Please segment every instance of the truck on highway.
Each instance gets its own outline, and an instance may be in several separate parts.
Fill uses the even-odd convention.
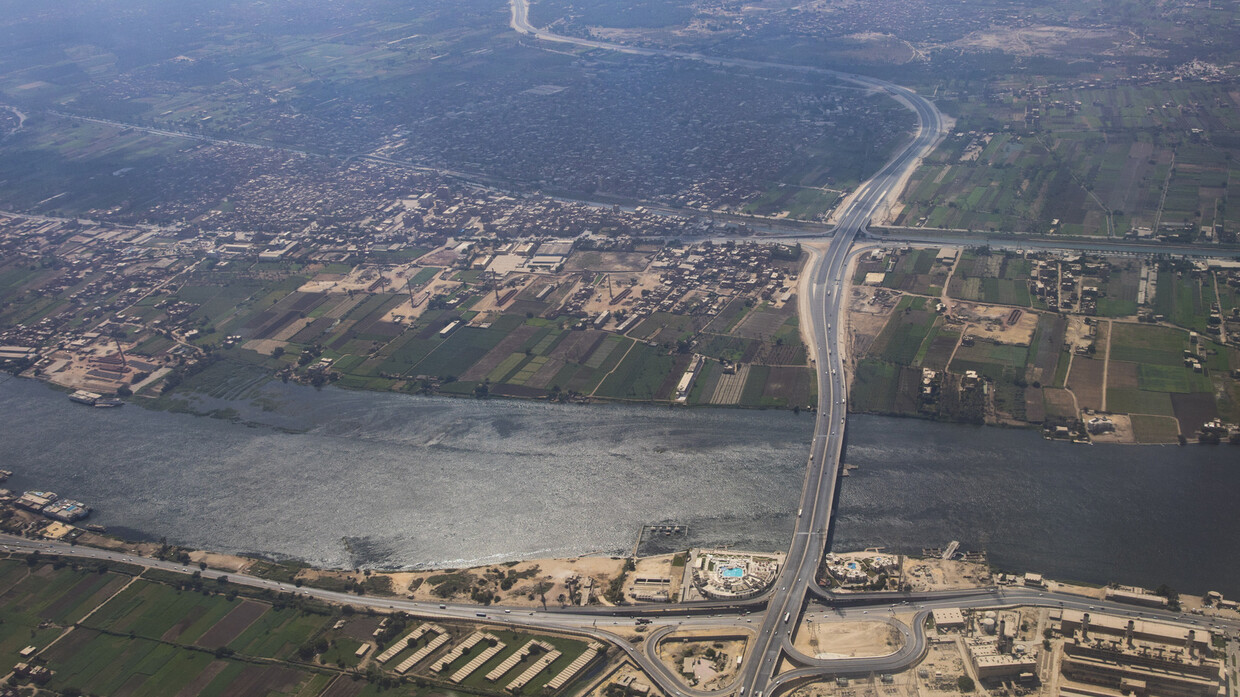
[[[783,621],[784,623],[788,623],[790,619],[790,612],[786,612],[784,616]]]
[[[797,516],[798,518],[802,517],[803,512],[803,508],[799,508],[797,514]]]

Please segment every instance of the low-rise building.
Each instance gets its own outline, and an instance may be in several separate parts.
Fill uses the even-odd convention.
[[[965,622],[963,614],[959,608],[944,608],[932,610],[932,615],[935,626],[940,629],[947,630],[960,629],[965,626]]]
[[[1166,607],[1169,603],[1168,598],[1158,595],[1138,590],[1116,589],[1107,589],[1105,597],[1109,600],[1152,607]]]
[[[1074,636],[1078,631],[1088,640],[1100,635],[1107,637],[1126,637],[1130,634],[1134,640],[1159,643],[1178,647],[1191,646],[1194,650],[1204,652],[1209,649],[1212,641],[1212,634],[1204,629],[1194,629],[1175,624],[1146,620],[1137,620],[1100,613],[1084,612],[1072,609],[1064,609],[1061,615],[1059,631],[1065,636]]]
[[[985,681],[1017,677],[1024,673],[1031,673],[1037,670],[1037,653],[1027,652],[1019,646],[1016,651],[1009,653],[1001,651],[1000,639],[994,637],[968,639],[965,646],[978,678]]]
[[[1125,645],[1121,642],[1098,639],[1088,640],[1079,638],[1064,644],[1060,669],[1064,679],[1115,690],[1114,694],[1126,694],[1138,697],[1221,697],[1226,694],[1225,671],[1220,661],[1180,650],[1161,647]]]
[[[18,506],[34,512],[42,512],[44,508],[58,499],[58,495],[53,492],[45,491],[25,491],[18,499],[15,503]]]

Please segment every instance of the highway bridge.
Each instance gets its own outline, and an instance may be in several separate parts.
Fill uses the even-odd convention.
[[[916,133],[901,151],[855,191],[840,209],[830,243],[823,251],[816,250],[802,276],[801,298],[810,309],[809,348],[817,366],[819,405],[794,533],[784,567],[763,601],[766,605],[737,685],[756,697],[768,691],[785,656],[805,666],[814,675],[835,667],[797,654],[790,641],[816,581],[817,570],[829,544],[846,422],[846,390],[843,361],[836,347],[840,328],[842,279],[852,243],[882,204],[899,191],[902,181],[943,136],[943,119],[933,104],[907,88],[873,78],[806,66],[792,66],[753,60],[710,57],[701,54],[636,47],[554,34],[529,24],[529,0],[510,0],[512,28],[517,31],[543,40],[638,55],[675,58],[746,69],[782,69],[826,75],[844,82],[883,92],[914,112],[918,120]],[[662,674],[661,684],[676,681],[661,665],[647,666]],[[918,652],[919,642],[910,637],[903,650]]]
[[[802,274],[801,296],[809,310],[809,348],[817,367],[819,403],[793,538],[782,571],[767,594],[747,601],[546,610],[416,602],[397,598],[373,598],[285,584],[256,577],[207,569],[201,573],[207,579],[227,576],[232,583],[390,611],[404,611],[426,617],[501,624],[514,627],[573,633],[609,642],[643,668],[665,694],[676,697],[747,694],[751,697],[772,697],[805,682],[835,676],[862,676],[899,671],[918,663],[926,651],[925,618],[933,609],[1027,605],[1104,611],[1119,615],[1190,622],[1208,621],[1180,614],[1022,588],[992,587],[954,592],[831,594],[815,584],[817,571],[830,540],[846,420],[846,388],[840,351],[843,277],[851,247],[878,209],[900,192],[904,179],[944,134],[942,117],[932,103],[908,89],[882,80],[827,69],[638,47],[557,35],[530,25],[528,0],[510,0],[512,29],[539,40],[646,56],[661,56],[745,69],[775,69],[824,75],[887,94],[915,113],[918,129],[904,148],[856,191],[840,209],[828,245],[813,248],[811,260]],[[740,675],[726,688],[711,693],[690,689],[657,656],[658,639],[690,626],[746,635],[750,641]],[[904,638],[901,647],[891,655],[868,658],[818,659],[800,654],[790,642],[798,624],[806,617],[822,622],[865,619],[889,623]],[[192,572],[180,564],[97,549],[0,535],[0,553],[38,552],[142,565],[171,571]],[[635,617],[650,622],[646,641],[637,647],[617,633],[617,629],[631,630]],[[1216,631],[1240,632],[1240,622],[1214,619]],[[896,619],[896,614],[915,617],[908,625]],[[778,673],[784,659],[795,667]]]

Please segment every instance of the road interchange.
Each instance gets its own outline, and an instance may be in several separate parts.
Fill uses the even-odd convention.
[[[512,29],[541,40],[637,55],[692,60],[715,65],[752,69],[780,69],[820,74],[884,93],[914,112],[918,121],[916,132],[909,142],[871,178],[857,189],[840,209],[831,240],[824,251],[815,250],[802,275],[802,295],[811,312],[810,350],[817,368],[819,400],[814,431],[793,537],[785,563],[766,598],[766,609],[747,661],[743,665],[738,688],[760,697],[777,672],[785,655],[806,666],[806,670],[832,670],[831,662],[820,662],[801,655],[792,647],[791,638],[816,580],[817,570],[829,545],[846,421],[846,390],[843,361],[837,346],[843,276],[851,246],[879,208],[944,134],[942,115],[931,102],[904,87],[873,78],[806,66],[793,66],[761,61],[711,57],[695,53],[626,46],[614,43],[558,35],[532,26],[529,21],[529,0],[510,0]],[[916,651],[919,641],[906,641],[905,646]]]
[[[906,177],[945,134],[943,117],[931,102],[907,88],[884,81],[828,69],[639,47],[559,35],[529,25],[529,0],[510,0],[512,29],[539,40],[643,56],[689,60],[744,69],[774,69],[824,75],[890,96],[915,113],[918,127],[909,142],[841,206],[828,244],[811,249],[811,258],[803,272],[800,292],[810,310],[809,349],[817,368],[819,403],[794,532],[785,563],[770,590],[758,598],[737,602],[706,602],[671,605],[532,610],[527,608],[428,603],[396,598],[377,598],[296,586],[242,574],[207,569],[200,572],[207,579],[226,576],[231,583],[389,611],[403,611],[426,617],[502,624],[523,628],[572,633],[609,642],[640,666],[669,697],[698,697],[729,694],[771,697],[805,682],[832,676],[861,676],[895,672],[915,665],[926,652],[925,618],[935,609],[1029,605],[1105,611],[1124,616],[1196,622],[1187,615],[1017,587],[992,587],[952,592],[833,594],[816,585],[817,572],[830,542],[846,423],[846,387],[840,346],[843,280],[853,244],[882,205],[899,192]],[[657,655],[660,640],[688,626],[747,634],[749,643],[739,676],[720,691],[691,690]],[[902,645],[890,655],[864,658],[818,659],[801,654],[791,642],[801,618],[815,616],[822,621],[876,621],[889,623],[902,637]],[[176,563],[92,548],[0,535],[0,552],[36,552],[131,564],[187,574],[195,569]],[[620,631],[631,631],[635,616],[651,623],[642,643],[630,642]],[[1240,630],[1240,621],[1217,620],[1217,628],[1233,633]],[[796,668],[777,673],[785,658]],[[909,624],[896,619],[896,613],[913,619]]]

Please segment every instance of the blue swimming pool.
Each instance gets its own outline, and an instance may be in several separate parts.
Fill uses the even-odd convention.
[[[744,576],[744,569],[740,567],[727,567],[720,570],[720,576],[724,578],[740,578]]]

